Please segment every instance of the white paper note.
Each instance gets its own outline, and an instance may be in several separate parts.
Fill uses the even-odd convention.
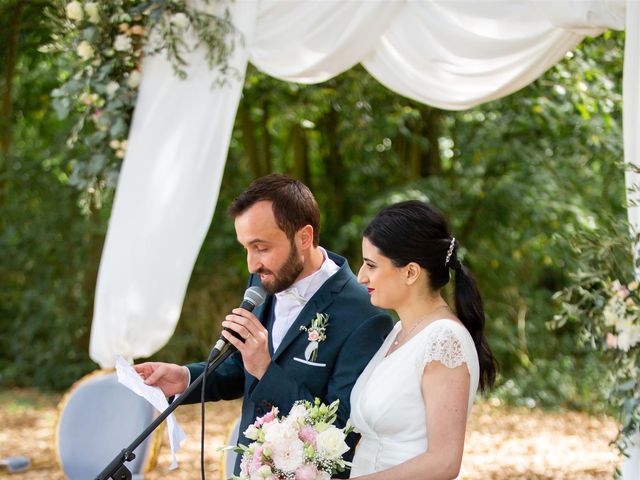
[[[126,387],[149,402],[160,412],[164,411],[169,405],[161,389],[157,387],[146,385],[142,379],[134,369],[120,355],[116,360],[116,369],[118,381]],[[177,466],[176,452],[179,450],[181,442],[186,438],[173,413],[167,417],[168,433],[170,445],[173,457],[172,463],[169,469],[175,469]]]

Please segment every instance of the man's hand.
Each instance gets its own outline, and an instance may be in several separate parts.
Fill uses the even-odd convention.
[[[234,346],[238,349],[242,356],[245,369],[257,379],[261,379],[270,364],[271,360],[268,348],[268,332],[259,321],[255,315],[245,309],[237,308],[232,311],[232,314],[227,315],[222,323],[222,326],[237,333],[241,337],[246,341],[242,342],[229,332],[223,330],[222,335]]]
[[[157,362],[148,362],[137,365],[134,365],[134,369],[141,377],[147,385],[159,387],[167,397],[182,393],[188,387],[189,377],[189,373],[187,367],[167,363]]]

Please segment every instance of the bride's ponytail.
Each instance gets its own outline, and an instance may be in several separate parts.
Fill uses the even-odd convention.
[[[482,300],[475,279],[472,274],[457,258],[455,251],[457,247],[455,238],[452,238],[453,252],[447,260],[447,266],[455,271],[455,306],[457,316],[465,326],[473,338],[478,356],[480,369],[479,388],[484,391],[493,386],[496,374],[496,362],[484,333],[485,318]]]
[[[458,245],[456,239],[450,235],[446,220],[442,213],[435,208],[420,201],[409,201],[396,204],[381,210],[364,231],[364,236],[398,267],[402,267],[414,261],[427,270],[431,289],[438,291],[450,281],[449,269],[455,271],[455,300],[456,314],[472,336],[478,356],[480,369],[479,387],[482,391],[492,387],[496,374],[496,363],[484,333],[485,317],[481,297],[474,279],[470,271],[459,262],[457,255]]]

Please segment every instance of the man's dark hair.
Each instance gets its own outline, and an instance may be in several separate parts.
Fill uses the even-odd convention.
[[[257,179],[231,203],[228,212],[232,218],[236,218],[258,202],[263,201],[271,201],[274,215],[278,227],[285,232],[288,238],[292,240],[296,232],[307,225],[311,225],[313,229],[313,244],[316,248],[319,243],[320,219],[320,213],[318,205],[312,193],[306,185],[299,181],[285,175],[277,174],[271,174]]]

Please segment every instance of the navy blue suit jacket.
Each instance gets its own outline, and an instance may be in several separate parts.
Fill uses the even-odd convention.
[[[350,413],[350,394],[356,380],[392,328],[392,321],[387,313],[371,305],[367,290],[358,283],[344,258],[329,252],[329,257],[341,268],[328,279],[307,303],[284,337],[275,353],[269,340],[272,360],[266,372],[259,381],[244,369],[241,356],[238,351],[220,365],[214,373],[207,376],[206,399],[211,401],[244,397],[239,442],[247,445],[251,442],[241,434],[258,416],[262,416],[274,406],[278,407],[280,413],[286,415],[297,399],[313,401],[316,396],[328,404],[336,400],[340,401],[336,424],[340,427],[345,425]],[[315,366],[295,360],[304,358],[304,352],[309,343],[306,332],[300,330],[300,326],[309,326],[318,312],[329,315],[325,341],[319,343]],[[269,295],[262,306],[257,308],[253,312],[270,333],[273,320],[274,297]],[[192,381],[202,373],[206,363],[188,364]],[[184,402],[195,403],[200,401],[200,390],[196,389]],[[259,276],[251,275],[249,285],[259,285]]]

